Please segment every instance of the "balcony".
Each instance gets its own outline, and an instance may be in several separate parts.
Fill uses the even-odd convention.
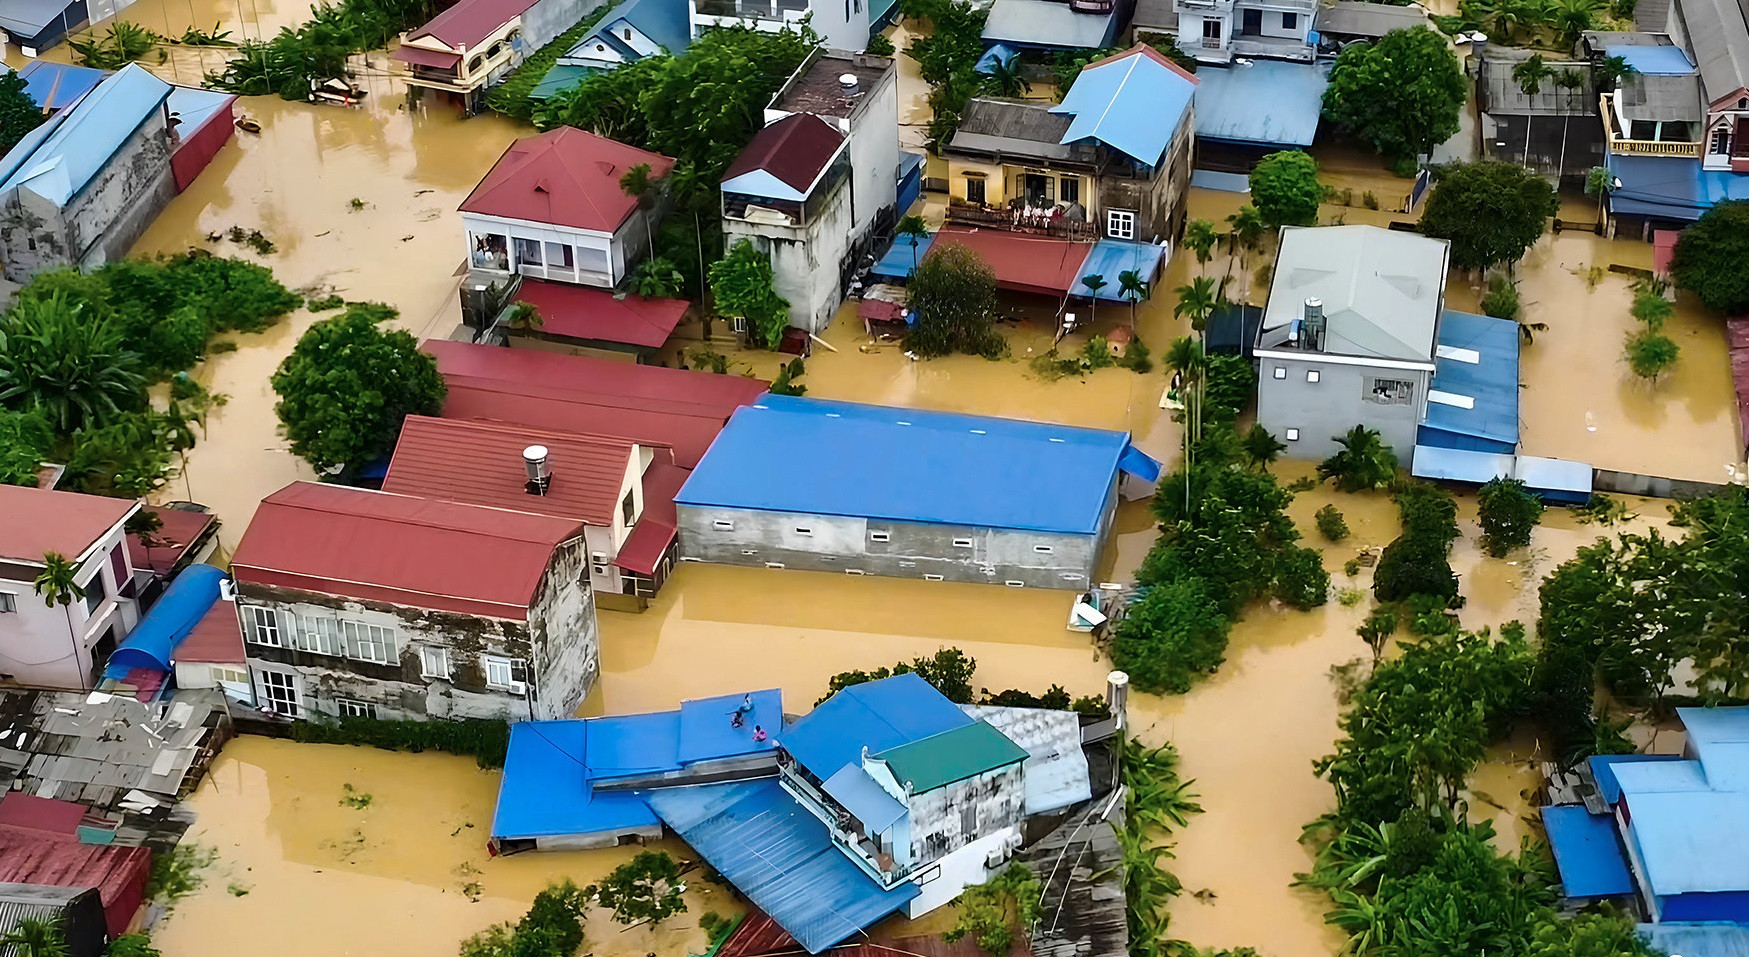
[[[955,202],[949,205],[946,219],[952,223],[1042,235],[1074,240],[1094,240],[1098,238],[1097,226],[1090,222],[1035,216],[1029,217],[1020,209],[997,209]]]
[[[783,757],[779,758],[780,777],[787,790],[818,816],[826,819],[832,840],[873,878],[889,889],[903,882],[913,870],[912,866],[895,862],[891,856],[880,851],[872,841],[851,829],[854,817],[800,773]]]
[[[780,22],[799,19],[808,12],[807,3],[794,0],[776,0],[772,2],[761,2],[757,0],[695,0],[695,10],[699,17],[718,17],[754,20],[766,20]]]
[[[1313,48],[1300,39],[1268,37],[1242,34],[1231,38],[1230,48],[1232,53],[1237,56],[1298,60],[1310,62],[1313,58]]]
[[[1699,159],[1702,155],[1702,143],[1696,142],[1631,139],[1622,136],[1615,124],[1614,94],[1607,93],[1600,96],[1600,110],[1608,150],[1617,154]]]

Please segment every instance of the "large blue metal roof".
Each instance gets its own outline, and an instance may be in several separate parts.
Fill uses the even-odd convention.
[[[846,765],[859,764],[864,746],[871,755],[973,723],[971,718],[923,679],[914,674],[903,674],[845,688],[798,720],[784,733],[783,746],[802,767],[824,782]]]
[[[30,133],[0,160],[0,194],[15,188],[26,188],[58,206],[65,206],[79,193],[144,122],[164,105],[172,87],[132,62],[118,72],[107,77],[81,99]]]
[[[738,756],[776,748],[783,723],[781,692],[775,688],[745,695],[735,694],[683,701],[679,713],[679,736],[677,758],[683,764],[706,760]],[[752,710],[744,715],[740,728],[734,725],[734,713],[750,700]],[[755,728],[763,728],[768,736],[765,742],[754,742]]]
[[[1686,893],[1749,892],[1749,750],[1749,708],[1680,709],[1679,714],[1689,731],[1689,749],[1699,760],[1619,762],[1610,767],[1628,808],[1646,881],[1661,898]]]
[[[1749,177],[1723,170],[1704,170],[1699,159],[1681,159],[1669,157],[1627,156],[1611,153],[1606,158],[1607,167],[1623,182],[1621,188],[1611,191],[1608,198],[1610,210],[1615,213],[1694,222],[1717,202],[1749,199]]]
[[[1686,957],[1749,957],[1749,927],[1722,922],[1689,923],[1673,922],[1639,924],[1636,929],[1640,936],[1650,944],[1655,952]]]
[[[1321,115],[1323,93],[1328,84],[1329,62],[1301,63],[1257,59],[1248,66],[1210,67],[1199,70],[1195,102],[1195,121],[1197,137],[1252,145],[1298,147],[1312,145]]]
[[[587,721],[575,719],[558,721],[520,722],[511,725],[509,744],[490,836],[500,839],[524,839],[606,833],[655,826],[659,821],[638,792],[593,789],[589,782]]]
[[[176,649],[220,597],[220,583],[227,577],[221,569],[208,564],[194,564],[180,572],[169,587],[111,655],[106,665],[104,677],[120,679],[134,668],[166,672],[172,668]]]
[[[900,522],[1000,528],[1087,535],[1097,534],[1128,438],[1126,433],[1016,420],[766,394],[756,404],[738,409],[674,500],[682,505],[859,517]]]
[[[1606,804],[1613,805],[1621,798],[1621,787],[1615,775],[1615,767],[1622,764],[1649,761],[1672,761],[1681,760],[1680,755],[1661,755],[1627,754],[1625,755],[1594,755],[1589,758],[1588,762],[1600,794]]]
[[[1511,453],[1519,441],[1519,331],[1517,322],[1447,310],[1441,316],[1433,391],[1472,400],[1470,409],[1432,399],[1428,401],[1419,443]],[[1461,444],[1463,439],[1480,440],[1483,447]],[[1446,433],[1455,443],[1444,436],[1426,432]]]
[[[1614,820],[1611,815],[1593,815],[1582,805],[1543,806],[1541,814],[1545,829],[1562,880],[1565,896],[1578,898],[1614,896],[1633,892],[1633,884],[1624,854],[1616,836]]]
[[[1059,104],[1050,108],[1052,113],[1073,115],[1070,126],[1059,141],[1066,145],[1094,139],[1150,168],[1161,166],[1165,151],[1183,125],[1199,80],[1151,49],[1140,45],[1125,53],[1090,64],[1082,69]]]
[[[1555,459],[1418,444],[1414,449],[1411,472],[1414,477],[1479,485],[1496,478],[1518,478],[1547,501],[1581,504],[1589,500],[1592,490],[1593,469],[1587,464]]]
[[[662,819],[758,908],[770,916],[810,953],[820,953],[901,908],[921,892],[909,881],[889,891],[882,888],[833,844],[824,824],[790,796],[774,778],[759,781],[663,789],[649,793],[648,802]]]

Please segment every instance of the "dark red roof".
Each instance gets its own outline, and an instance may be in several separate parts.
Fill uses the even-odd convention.
[[[693,468],[736,408],[753,403],[770,385],[764,380],[530,350],[428,340],[421,347],[436,358],[449,390],[442,417],[456,419],[494,419],[543,429],[625,437],[645,444],[671,446],[677,466]]]
[[[114,936],[124,933],[140,905],[150,868],[151,851],[146,848],[88,845],[71,836],[52,837],[40,831],[0,825],[0,882],[23,883],[72,888],[97,888],[104,907],[109,932]]]
[[[72,802],[45,798],[14,791],[0,797],[0,824],[58,835],[74,835],[88,810],[84,805]]]
[[[159,576],[166,575],[194,543],[202,539],[208,529],[216,525],[216,518],[209,513],[167,508],[150,508],[142,510],[158,515],[161,525],[160,529],[151,535],[154,545],[148,550],[135,533],[127,535],[128,553],[134,567],[141,569],[149,568]]]
[[[646,575],[652,574],[670,545],[677,537],[677,511],[673,500],[690,474],[690,470],[673,465],[671,458],[667,461],[659,459],[651,464],[643,475],[644,511],[640,520],[617,554],[613,564],[628,571]]]
[[[581,524],[573,520],[309,482],[296,482],[263,499],[237,550],[230,569],[238,582],[292,588],[364,600],[522,621],[556,547],[581,533]]]
[[[634,295],[618,297],[610,291],[570,284],[524,279],[518,288],[516,299],[537,306],[541,319],[540,332],[547,336],[622,344],[654,349],[664,345],[691,305],[686,300],[650,299]]]
[[[489,36],[533,6],[535,0],[460,0],[408,35],[409,40],[429,36],[456,50],[474,48]]]
[[[114,526],[125,519],[137,506],[137,501],[77,493],[45,490],[21,486],[0,485],[0,557],[40,565],[46,552],[54,552],[74,561]]]
[[[247,661],[234,602],[218,601],[196,624],[187,637],[173,650],[172,658],[177,662],[228,664],[242,664]]]
[[[459,64],[462,56],[458,53],[446,53],[402,44],[391,54],[392,58],[409,64],[439,69],[450,69]]]
[[[612,526],[620,503],[619,491],[638,448],[630,439],[532,428],[509,423],[408,416],[383,483],[383,491],[562,517],[598,526]],[[522,450],[535,445],[546,446],[552,477],[545,495],[529,494]]]
[[[621,188],[620,179],[633,166],[649,164],[652,180],[667,175],[675,160],[571,127],[562,128],[514,142],[460,206],[460,211],[612,233],[633,213],[639,201]]]
[[[1193,84],[1201,83],[1196,76],[1147,43],[1138,42],[1131,48],[1104,61],[1097,61],[1102,64],[1135,55],[1144,56],[1167,68]]]
[[[932,255],[949,245],[957,244],[972,250],[994,271],[999,287],[1015,291],[1057,296],[1063,296],[1080,282],[1079,272],[1088,256],[1092,244],[993,229],[974,229],[947,225],[936,236],[927,255]]]
[[[755,134],[723,174],[724,183],[752,171],[763,170],[800,193],[805,193],[831,161],[844,139],[842,132],[811,113],[793,113],[764,128]]]

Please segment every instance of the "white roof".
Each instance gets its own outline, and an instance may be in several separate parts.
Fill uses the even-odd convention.
[[[1426,363],[1434,359],[1438,316],[1442,307],[1448,252],[1448,242],[1367,225],[1284,228],[1259,342],[1265,347],[1282,342],[1292,321],[1302,316],[1306,299],[1320,298],[1327,324],[1323,352]]]

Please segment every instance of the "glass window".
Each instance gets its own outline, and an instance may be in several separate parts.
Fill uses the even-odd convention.
[[[524,663],[519,659],[488,655],[482,659],[488,687],[507,690],[518,693],[525,689],[519,686],[526,680]]]
[[[1298,441],[1300,437],[1300,430],[1297,428],[1289,428],[1285,429],[1287,441]]]
[[[1317,383],[1321,381],[1321,372],[1318,370],[1308,370],[1306,374],[1306,381],[1309,383]]]
[[[1206,17],[1202,22],[1202,35],[1206,46],[1209,40],[1218,45],[1222,31],[1222,20]]]
[[[105,588],[105,581],[100,571],[89,580],[83,587],[83,601],[89,617],[96,614],[107,596]]]
[[[1285,29],[1297,29],[1297,13],[1285,12],[1281,14],[1282,26]]]
[[[966,181],[966,194],[968,203],[976,205],[984,205],[986,201],[986,180],[982,177],[975,177],[967,176]]]
[[[344,653],[344,644],[338,619],[328,617],[307,617],[300,622],[304,627],[300,630],[294,630],[292,637],[293,646],[299,650],[341,657]]]
[[[634,492],[628,490],[621,504],[622,508],[622,517],[624,525],[631,526],[636,519]]]
[[[1722,127],[1713,132],[1709,153],[1717,154],[1727,154],[1729,149],[1730,133],[1728,128]]]
[[[516,259],[518,267],[527,266],[541,267],[545,264],[542,254],[542,243],[536,240],[515,238],[514,245]]]
[[[573,268],[574,264],[572,245],[551,242],[547,242],[545,246],[546,260],[548,266],[555,267]]]
[[[368,718],[373,719],[377,717],[376,708],[374,704],[348,699],[336,699],[336,703],[338,714],[343,717],[360,718]]]
[[[1059,182],[1058,199],[1065,204],[1074,204],[1079,202],[1079,190],[1080,182],[1077,177],[1061,177]]]
[[[471,257],[472,265],[476,268],[504,271],[508,271],[507,236],[500,234],[476,234],[471,234],[472,244]]]
[[[424,677],[444,679],[449,679],[452,673],[449,653],[449,649],[442,647],[430,646],[422,646],[421,651],[421,670]]]
[[[394,641],[394,632],[391,628],[351,621],[343,621],[342,626],[348,656],[360,660],[388,664],[397,662]]]
[[[259,671],[262,696],[269,709],[277,713],[291,717],[298,717],[300,712],[300,691],[298,678],[295,674],[276,671]]]
[[[278,616],[274,609],[260,606],[245,606],[244,611],[250,640],[258,644],[273,647],[281,647]]]
[[[1368,380],[1364,397],[1367,401],[1379,404],[1396,405],[1410,404],[1413,400],[1414,382],[1406,380],[1374,378]]]
[[[16,597],[15,593],[5,592],[0,592],[0,613],[16,613],[17,610]]]
[[[1107,231],[1112,238],[1124,240],[1134,240],[1136,225],[1136,212],[1126,210],[1109,210],[1108,214]]]

